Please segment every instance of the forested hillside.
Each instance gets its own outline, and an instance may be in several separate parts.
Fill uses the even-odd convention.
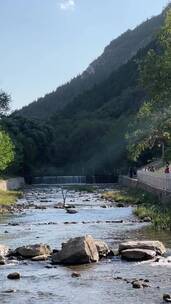
[[[164,12],[160,15],[152,18],[143,23],[139,26],[133,30],[129,30],[123,34],[118,38],[112,41],[109,46],[106,47],[103,54],[91,64],[83,74],[73,79],[66,84],[58,88],[53,92],[48,94],[44,97],[37,100],[25,107],[17,113],[27,118],[34,118],[42,120],[49,118],[53,113],[64,108],[67,104],[71,103],[74,99],[84,92],[91,89],[95,84],[98,84],[108,78],[113,71],[118,69],[120,66],[124,64],[136,54],[139,49],[144,47],[148,45],[154,38],[156,34],[159,30],[164,20]]]
[[[13,139],[16,147],[17,155],[15,164],[11,169],[16,172],[39,175],[52,174],[83,174],[106,173],[112,173],[114,169],[128,166],[128,162],[125,135],[128,129],[128,125],[133,121],[136,114],[143,102],[146,95],[144,91],[139,85],[139,63],[146,54],[149,49],[156,46],[153,41],[148,47],[139,51],[138,54],[112,74],[108,79],[84,93],[74,100],[61,111],[54,114],[50,120],[45,123],[32,121],[18,116],[5,118],[3,122],[4,127]]]
[[[167,115],[164,102],[158,109],[158,105],[167,98],[166,93],[170,94],[170,65],[168,64],[170,56],[170,24],[168,20],[170,12],[170,9],[165,23],[169,23],[167,31],[160,30],[160,34],[145,47],[140,49],[133,57],[116,69],[104,80],[96,83],[88,90],[82,91],[80,85],[80,93],[78,97],[75,93],[67,104],[57,111],[53,107],[53,115],[46,120],[36,120],[20,116],[22,112],[17,112],[9,117],[1,118],[1,125],[10,136],[15,146],[15,161],[9,169],[11,173],[26,175],[55,175],[110,174],[116,169],[127,169],[131,162],[130,156],[140,163],[150,160],[154,155],[161,154],[160,144],[170,137],[170,120],[168,120],[168,126],[162,122]],[[154,18],[152,22],[160,21],[161,16],[158,18]],[[84,82],[86,87],[86,77],[84,74]],[[68,97],[71,86],[68,87]],[[167,92],[164,85],[167,84]],[[130,155],[128,153],[128,146],[130,151]],[[149,20],[146,25],[151,23]],[[46,106],[51,107],[45,102]]]

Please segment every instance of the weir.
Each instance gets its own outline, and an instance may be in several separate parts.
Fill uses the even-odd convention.
[[[43,177],[34,177],[33,180],[33,184],[85,184],[86,182],[86,176],[45,176]]]
[[[71,184],[69,185],[76,184],[91,184],[112,183],[116,183],[118,177],[114,175],[98,175],[90,176],[86,175],[88,176],[51,176],[33,177],[32,180],[32,184]]]

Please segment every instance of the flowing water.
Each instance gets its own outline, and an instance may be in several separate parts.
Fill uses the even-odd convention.
[[[162,297],[163,293],[171,292],[171,263],[156,263],[152,262],[138,263],[123,262],[117,257],[110,259],[102,260],[98,263],[74,267],[53,266],[51,269],[50,262],[45,262],[17,261],[4,266],[0,266],[0,304],[52,304],[56,303],[65,304],[107,304],[111,303],[122,304],[126,303],[129,304],[155,304],[162,303]],[[34,186],[25,190],[25,196],[20,202],[27,205],[33,204],[32,208],[25,209],[23,213],[0,218],[0,243],[8,245],[13,249],[21,245],[40,243],[47,243],[54,249],[59,249],[62,242],[70,238],[87,234],[91,234],[94,238],[104,240],[113,248],[117,248],[120,241],[131,239],[161,239],[170,251],[171,245],[171,238],[169,233],[156,233],[150,228],[139,223],[135,223],[131,207],[121,208],[114,207],[110,208],[100,208],[105,203],[100,198],[100,189],[94,193],[82,193],[70,191],[68,195],[67,202],[75,205],[78,212],[77,214],[67,214],[64,209],[54,209],[54,204],[60,202],[62,198],[61,192],[57,186],[50,186],[46,187]],[[152,287],[138,290],[132,288],[132,285],[123,280],[115,280],[114,277],[121,277],[130,280],[134,278],[140,279],[141,278],[149,280]],[[16,271],[20,272],[22,277],[17,281],[11,281],[7,279],[8,273]],[[71,278],[72,271],[79,271],[82,277],[76,278]],[[34,204],[47,206],[45,210],[35,209]],[[16,293],[4,293],[9,289],[15,289]],[[16,226],[8,225],[10,224],[17,224]]]

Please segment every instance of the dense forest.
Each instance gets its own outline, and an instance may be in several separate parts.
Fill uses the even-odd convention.
[[[85,88],[80,85],[80,89],[70,96],[71,88],[73,83],[62,88],[63,93],[71,97],[61,106],[53,108],[54,101],[50,104],[50,98],[47,103],[47,96],[40,102],[41,106],[35,111],[35,118],[40,108],[40,117],[45,104],[49,110],[46,120],[33,119],[34,104],[24,110],[16,112],[9,116],[1,116],[1,128],[9,134],[15,148],[15,160],[8,169],[7,174],[38,175],[58,175],[111,174],[117,169],[127,170],[130,164],[140,165],[156,157],[161,155],[160,144],[164,142],[167,155],[169,151],[169,115],[169,111],[165,111],[166,104],[168,109],[170,71],[166,63],[171,59],[169,49],[171,31],[170,16],[170,10],[167,10],[167,17],[163,28],[160,20],[166,15],[166,11],[161,15],[138,27],[138,32],[143,27],[148,25],[150,41],[144,48],[140,47],[137,53],[123,64],[120,63],[118,68],[113,68],[113,72],[108,75],[104,73],[104,79],[91,84],[87,90],[85,77]],[[126,39],[127,44],[130,31],[118,39]],[[161,30],[154,37],[154,30],[160,25]],[[50,96],[56,98],[58,90]],[[150,24],[153,25],[150,32]],[[27,112],[28,118],[24,117]],[[162,124],[163,120],[168,123]],[[166,97],[166,86],[168,94]]]

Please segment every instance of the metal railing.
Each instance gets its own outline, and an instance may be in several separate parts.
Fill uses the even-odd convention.
[[[137,175],[138,181],[144,184],[148,185],[152,187],[160,190],[164,190],[168,192],[171,192],[171,174],[160,174],[155,172],[141,171],[143,170],[139,171],[138,170]]]

